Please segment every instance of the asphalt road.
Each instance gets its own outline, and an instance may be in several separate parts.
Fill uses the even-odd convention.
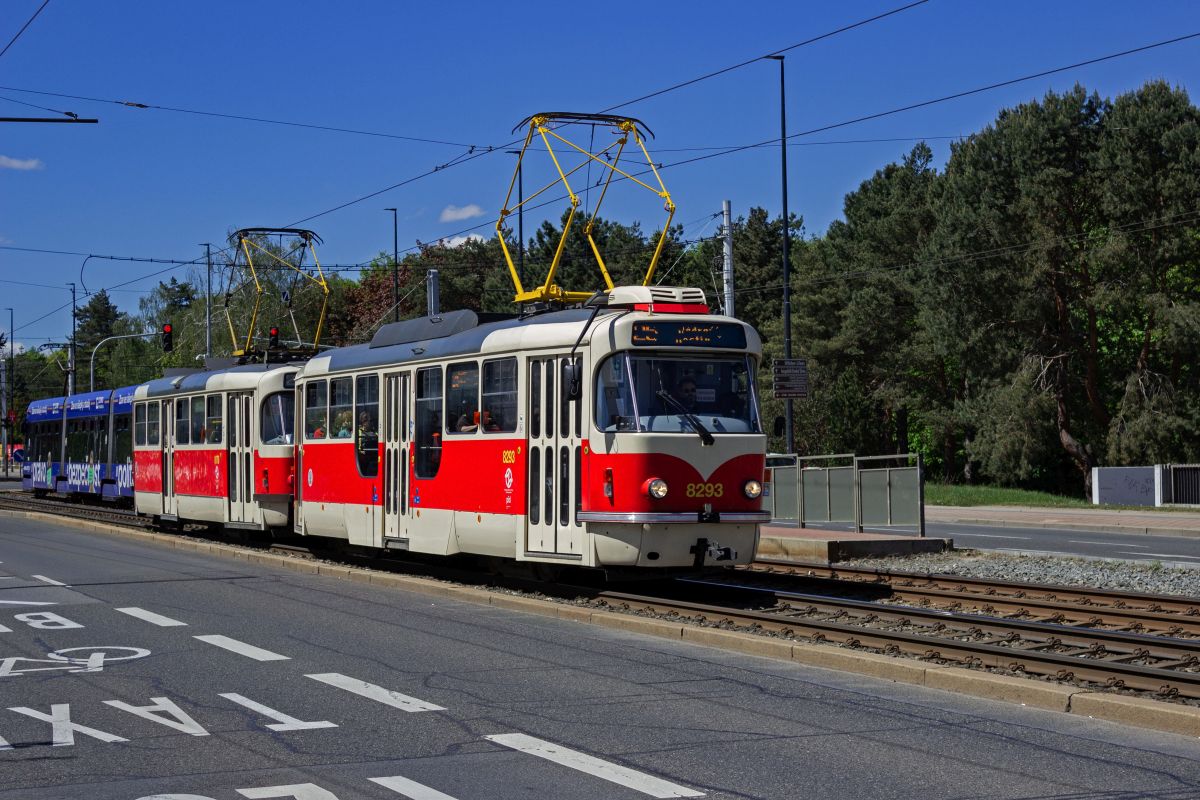
[[[285,797],[313,800],[408,797],[417,800],[505,798],[634,798],[657,797],[881,799],[886,798],[1153,798],[1175,800],[1200,796],[1200,745],[1191,739],[735,654],[509,611],[271,568],[0,515],[0,800],[188,800]]]
[[[1200,566],[1200,537],[1166,536],[1132,533],[1118,533],[1070,529],[1004,527],[954,523],[927,523],[927,536],[953,538],[957,547],[1061,556],[1086,557],[1168,563],[1175,566]]]

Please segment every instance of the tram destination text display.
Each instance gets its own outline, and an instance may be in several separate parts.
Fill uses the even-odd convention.
[[[737,349],[744,349],[746,345],[745,329],[739,324],[687,321],[640,321],[633,324],[631,335],[631,341],[634,346],[649,347],[707,347]]]

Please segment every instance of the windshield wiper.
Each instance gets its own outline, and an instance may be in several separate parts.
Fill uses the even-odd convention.
[[[689,411],[675,398],[665,390],[660,389],[656,394],[663,402],[675,409],[677,413],[700,437],[705,445],[713,445],[715,440],[712,435],[703,425],[696,416]]]

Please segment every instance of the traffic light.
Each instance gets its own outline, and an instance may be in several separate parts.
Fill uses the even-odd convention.
[[[278,327],[272,326],[269,330],[269,348],[274,349],[279,346],[279,331]]]
[[[167,323],[162,326],[161,338],[162,348],[164,352],[171,352],[173,349],[173,329],[171,323]]]

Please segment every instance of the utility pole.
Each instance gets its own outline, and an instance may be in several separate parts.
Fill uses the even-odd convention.
[[[440,312],[440,295],[439,272],[436,268],[429,268],[426,274],[427,306],[427,316],[432,317],[437,316]]]
[[[731,317],[735,316],[733,257],[733,244],[731,214],[731,203],[728,199],[723,204],[723,251],[724,259],[723,274],[724,302],[725,306],[724,311],[725,315]]]
[[[205,327],[206,335],[206,341],[205,354],[206,358],[211,357],[211,304],[212,288],[211,290],[212,276],[211,243],[202,243],[206,248],[207,279],[206,288],[206,323]]]
[[[75,394],[76,380],[75,372],[76,368],[76,287],[74,283],[69,283],[72,296],[72,333],[69,348],[68,375],[68,396]]]
[[[397,208],[386,208],[385,211],[391,211],[393,216],[393,262],[392,266],[393,290],[393,316],[394,322],[399,322],[399,292],[398,269],[398,233]]]
[[[0,417],[3,421],[2,436],[4,477],[8,478],[9,466],[9,433],[7,391],[7,371],[5,362],[0,361]]]
[[[7,372],[8,392],[7,408],[15,411],[15,348],[13,337],[15,333],[13,308],[6,308],[10,313],[10,332],[8,340],[9,346],[9,368]],[[7,412],[5,416],[6,431],[12,427],[12,432],[6,440],[5,455],[5,470],[7,476],[8,464],[8,443],[15,435],[15,427],[8,424]]]
[[[782,252],[783,296],[784,358],[789,360],[792,356],[791,310],[790,263],[790,236],[787,191],[787,136],[784,55],[768,56],[768,58],[779,61],[780,73],[779,81],[780,91],[780,128],[782,191],[782,221],[783,233]],[[785,402],[785,440],[787,448],[786,453],[795,453],[794,418],[793,400],[789,398]]]

